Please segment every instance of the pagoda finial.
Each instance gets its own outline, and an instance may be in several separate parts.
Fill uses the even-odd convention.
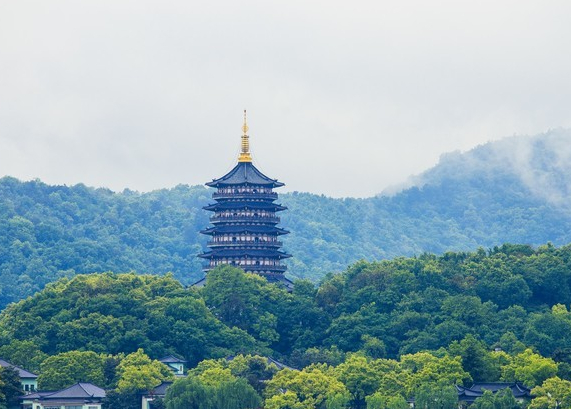
[[[247,135],[248,129],[246,115],[246,110],[244,110],[244,122],[242,128],[243,134],[241,138],[241,152],[238,159],[238,162],[253,162],[249,151],[250,150],[249,145],[249,136]]]

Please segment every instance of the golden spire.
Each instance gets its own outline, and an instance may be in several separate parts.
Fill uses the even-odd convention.
[[[253,162],[249,151],[249,136],[247,135],[248,129],[246,117],[246,110],[244,110],[244,122],[242,128],[243,134],[241,138],[241,152],[238,159],[238,162]]]

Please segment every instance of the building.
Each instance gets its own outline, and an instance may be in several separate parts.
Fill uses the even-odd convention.
[[[281,219],[276,215],[287,208],[276,203],[279,195],[273,190],[285,184],[266,176],[253,165],[249,147],[248,127],[246,121],[246,112],[244,112],[243,134],[241,138],[241,152],[236,166],[229,172],[218,179],[214,179],[205,185],[218,189],[213,195],[214,203],[203,208],[214,213],[209,219],[213,226],[200,232],[211,237],[207,245],[209,250],[199,256],[207,260],[204,270],[206,272],[220,265],[231,265],[239,267],[245,271],[263,276],[270,282],[281,283],[288,288],[292,288],[292,282],[283,277],[287,267],[281,261],[292,256],[280,250],[282,243],[278,238],[290,232],[277,226]],[[204,280],[200,280],[197,285],[203,284]]]
[[[104,390],[90,383],[78,383],[69,387],[59,391],[43,392],[37,392],[21,397],[22,405],[22,409],[102,409],[102,402],[106,395]]]
[[[184,376],[185,364],[188,362],[184,360],[176,357],[172,355],[170,355],[160,359],[158,360],[170,368],[176,376]]]
[[[172,382],[165,381],[151,390],[147,392],[142,395],[141,408],[144,409],[153,409],[153,402],[157,399],[164,399],[166,395],[167,389],[174,383]]]
[[[31,393],[37,390],[37,380],[38,376],[35,374],[12,364],[0,358],[0,367],[11,368],[15,369],[18,372],[22,386],[22,389],[26,394]]]
[[[491,382],[489,383],[474,383],[471,387],[467,388],[456,385],[456,388],[458,392],[458,400],[461,406],[464,407],[471,405],[476,399],[482,396],[486,390],[490,391],[494,394],[501,390],[511,389],[514,397],[519,403],[531,399],[531,389],[518,382]]]

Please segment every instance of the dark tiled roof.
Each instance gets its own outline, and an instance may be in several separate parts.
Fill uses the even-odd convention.
[[[36,392],[21,396],[20,397],[21,400],[31,400],[38,399],[43,397],[54,393],[56,391],[38,391],[40,392]]]
[[[290,233],[289,231],[274,226],[254,225],[226,225],[220,226],[211,227],[207,229],[201,231],[202,234],[210,235],[216,233],[262,233],[282,235]],[[263,245],[264,241],[260,242],[254,243],[252,244],[259,245]]]
[[[178,358],[172,355],[170,355],[159,359],[160,362],[165,363],[186,363],[187,361],[183,359]]]
[[[145,395],[149,395],[162,396],[166,395],[166,392],[169,387],[173,384],[173,382],[165,381],[159,385],[155,387],[151,390],[147,391]]]
[[[292,292],[294,288],[294,283],[283,275],[284,274],[259,274],[264,277],[265,277],[268,282],[274,284],[282,285],[288,292]]]
[[[279,370],[283,369],[296,370],[296,369],[286,365],[270,357],[267,358],[269,364],[270,363],[271,363],[275,365]]]
[[[274,364],[278,369],[279,370],[285,369],[294,370],[298,370],[296,369],[288,366],[270,357],[261,356],[259,357],[265,359],[268,365],[270,364]],[[232,361],[237,357],[233,355],[232,355],[227,357],[226,358],[227,361]]]
[[[201,288],[205,286],[206,282],[206,276],[192,284],[190,287],[194,287]]]
[[[287,207],[267,201],[260,201],[256,202],[250,201],[226,201],[224,202],[211,204],[203,207],[203,209],[212,211],[242,209],[261,210],[278,211],[282,211],[287,209]]]
[[[511,389],[512,392],[515,398],[530,397],[531,395],[531,390],[518,382],[497,382],[493,383],[474,383],[469,389],[461,386],[456,386],[458,393],[459,400],[471,402],[483,395],[484,391],[487,390],[495,393],[504,389]]]
[[[37,375],[33,373],[12,364],[2,359],[0,359],[0,366],[2,367],[13,368],[18,371],[20,379],[26,379],[32,378],[34,379],[38,377]]]
[[[272,179],[266,176],[261,172],[250,162],[239,162],[230,172],[218,179],[214,179],[214,180],[205,184],[208,186],[215,187],[221,185],[240,185],[244,184],[257,185],[262,185],[276,187],[284,186],[284,184],[276,180],[278,179]]]
[[[78,383],[65,389],[46,395],[41,398],[46,399],[62,399],[85,398],[105,398],[106,394],[105,391],[97,386],[90,383]]]

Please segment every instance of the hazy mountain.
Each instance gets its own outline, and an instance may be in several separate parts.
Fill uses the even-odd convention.
[[[376,259],[415,255],[425,252],[440,253],[451,250],[460,251],[493,246],[506,242],[537,245],[550,241],[558,245],[571,242],[571,130],[557,130],[533,137],[513,137],[480,146],[468,152],[443,155],[438,165],[409,180],[406,188],[394,193],[366,199],[335,199],[307,193],[282,194],[279,200],[290,208],[282,214],[283,225],[293,233],[284,238],[285,250],[295,255],[288,261],[290,277],[309,277],[317,281],[327,273],[343,270],[349,264],[359,259]],[[197,232],[208,224],[208,214],[200,208],[212,201],[207,188],[183,186],[142,194],[130,191],[118,193],[84,186],[50,186],[38,181],[23,182],[7,177],[0,180],[0,305],[27,296],[60,277],[97,271],[132,271],[163,274],[170,271],[184,283],[189,284],[202,276],[198,255],[206,242]]]
[[[284,219],[293,232],[285,243],[294,255],[292,272],[313,276],[317,273],[339,269],[358,258],[374,259],[432,252],[439,253],[451,250],[469,250],[479,246],[490,247],[506,242],[537,245],[549,241],[558,244],[571,243],[571,130],[556,130],[532,137],[512,137],[480,146],[465,153],[456,152],[443,155],[438,165],[417,176],[411,177],[405,186],[369,199],[333,199],[307,194],[294,194],[283,197],[290,210]]]
[[[518,184],[535,196],[547,202],[564,208],[571,209],[571,130],[558,129],[532,137],[521,137],[516,136],[480,146],[465,153],[455,152],[442,155],[439,164],[418,176],[411,177],[407,183],[408,187],[415,186],[437,185],[454,180],[486,180],[505,177],[515,178]]]

